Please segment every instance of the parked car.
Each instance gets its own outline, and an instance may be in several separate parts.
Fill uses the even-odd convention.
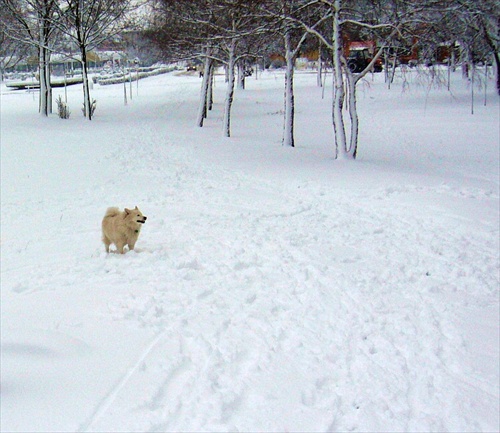
[[[373,58],[369,53],[368,49],[351,49],[351,50],[347,59],[347,64],[351,72],[356,73],[362,72],[369,64]],[[379,57],[373,66],[373,72],[381,72],[383,68],[382,67],[382,61]]]

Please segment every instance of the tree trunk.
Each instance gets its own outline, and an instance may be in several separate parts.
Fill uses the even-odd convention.
[[[224,109],[223,130],[223,135],[226,137],[230,137],[230,131],[231,111],[233,100],[234,95],[235,73],[235,57],[236,43],[235,39],[232,39],[230,44],[229,57],[227,67],[227,86]]]
[[[318,39],[318,55],[317,74],[317,83],[318,87],[322,87],[322,83],[323,65],[322,61],[321,52],[322,44],[320,39]]]
[[[51,69],[50,60],[51,54],[49,50],[47,50],[47,59],[48,59],[46,63],[46,75],[45,73],[46,78],[47,98],[47,105],[49,114],[52,114],[53,110],[52,92],[51,77]]]
[[[332,115],[335,137],[335,158],[346,159],[346,139],[345,126],[343,116],[343,107],[345,94],[344,87],[344,82],[341,59],[342,57],[342,49],[340,31],[340,25],[339,21],[341,1],[335,0],[333,6],[333,43],[334,47],[333,52],[333,76],[334,80],[333,87],[333,100]]]
[[[208,51],[205,58],[204,66],[203,77],[202,83],[197,120],[197,126],[202,127],[204,120],[207,116],[207,104],[209,87],[210,79],[210,71],[212,60]]]
[[[357,110],[356,87],[357,82],[355,78],[351,72],[346,67],[347,80],[349,96],[348,97],[348,106],[351,124],[350,139],[350,146],[348,150],[347,148],[346,154],[349,159],[355,159],[357,155],[358,136],[359,126],[359,120]]]
[[[127,92],[126,83],[124,79],[123,83],[124,97],[124,105],[126,106],[128,102],[127,101]],[[87,112],[86,109],[85,112]]]
[[[87,120],[92,120],[93,115],[91,105],[91,100],[89,84],[88,76],[87,63],[87,52],[86,47],[83,43],[80,47],[80,49],[82,60],[82,72],[83,82],[84,104],[84,115],[89,119]]]
[[[474,108],[475,96],[474,90],[475,82],[475,65],[471,60],[471,85],[470,83],[471,91],[471,113],[473,116],[474,112]]]
[[[240,61],[237,66],[238,74],[238,81],[237,88],[240,89],[245,89],[245,71],[244,62]]]
[[[39,75],[38,79],[40,88],[39,97],[39,110],[40,114],[44,116],[48,116],[49,112],[48,107],[48,93],[46,73],[47,72],[46,63],[46,57],[47,53],[45,48],[41,47],[39,49],[39,65],[38,72],[39,70]]]
[[[389,67],[391,68],[390,73],[389,81],[388,86],[389,91],[391,88],[391,86],[394,81],[397,63],[397,58],[396,54],[394,54],[391,66]]]
[[[496,86],[498,94],[499,96],[500,94],[500,53],[496,52],[493,54],[495,62],[496,78]]]
[[[211,111],[213,107],[213,96],[214,68],[214,64],[213,61],[209,70],[209,76],[210,74],[208,90],[207,99],[208,110]]]
[[[50,28],[48,18],[50,15],[50,9],[48,4],[44,3],[38,13],[38,20],[39,30],[38,34],[39,54],[39,83],[40,87],[39,100],[39,111],[41,115],[48,116],[52,111],[52,91],[50,79],[50,57],[51,53],[49,48],[50,44]]]
[[[485,35],[486,41],[492,51],[495,63],[496,75],[496,86],[498,94],[500,95],[500,54],[499,49],[500,27],[500,19],[496,26],[496,38],[492,37],[486,26],[483,23],[483,31]]]
[[[52,92],[50,80],[50,52],[48,48],[48,36],[45,29],[42,24],[40,31],[39,65],[39,83],[40,87],[39,100],[39,111],[41,115],[48,116],[52,111]]]
[[[284,106],[284,126],[282,144],[284,146],[294,147],[294,91],[293,87],[294,69],[294,55],[291,50],[290,33],[286,29],[284,37],[286,66],[285,81]]]
[[[389,81],[389,72],[390,68],[389,63],[389,53],[388,51],[384,57],[384,75],[385,83],[388,83]],[[390,88],[390,84],[389,83],[388,88]]]

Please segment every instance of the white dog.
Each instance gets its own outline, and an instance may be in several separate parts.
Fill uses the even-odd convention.
[[[122,212],[116,207],[112,207],[108,208],[102,222],[102,240],[105,246],[106,252],[109,253],[110,244],[115,244],[119,253],[123,255],[125,245],[128,245],[129,250],[133,250],[137,241],[141,227],[147,219],[136,206],[134,210],[126,209]]]

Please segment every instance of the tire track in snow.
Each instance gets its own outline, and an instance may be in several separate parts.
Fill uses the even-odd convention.
[[[159,333],[152,341],[142,353],[139,358],[128,370],[117,383],[98,404],[88,419],[82,424],[78,430],[80,432],[86,432],[91,431],[91,428],[103,417],[113,404],[120,392],[130,380],[133,375],[137,372],[141,365],[164,336],[164,333]]]

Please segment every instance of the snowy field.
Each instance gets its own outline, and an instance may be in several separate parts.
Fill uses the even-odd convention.
[[[38,116],[36,94],[1,87],[1,432],[326,431],[484,432],[499,431],[499,103],[490,79],[484,107],[484,89],[476,89],[474,115],[470,115],[470,86],[455,72],[450,93],[413,74],[402,91],[401,76],[389,91],[381,73],[367,79],[359,88],[360,133],[359,160],[352,162],[334,161],[330,78],[323,98],[314,73],[296,73],[296,149],[281,147],[283,76],[279,71],[248,79],[246,89],[236,91],[230,140],[222,137],[223,76],[217,76],[214,108],[202,129],[194,126],[201,80],[196,76],[170,74],[142,80],[125,107],[122,85],[93,87],[97,109],[92,123],[81,117],[81,86],[67,88],[71,119]],[[107,255],[100,240],[100,223],[107,206],[131,207],[137,205],[148,218],[134,252]],[[65,90],[55,89],[55,98]]]

